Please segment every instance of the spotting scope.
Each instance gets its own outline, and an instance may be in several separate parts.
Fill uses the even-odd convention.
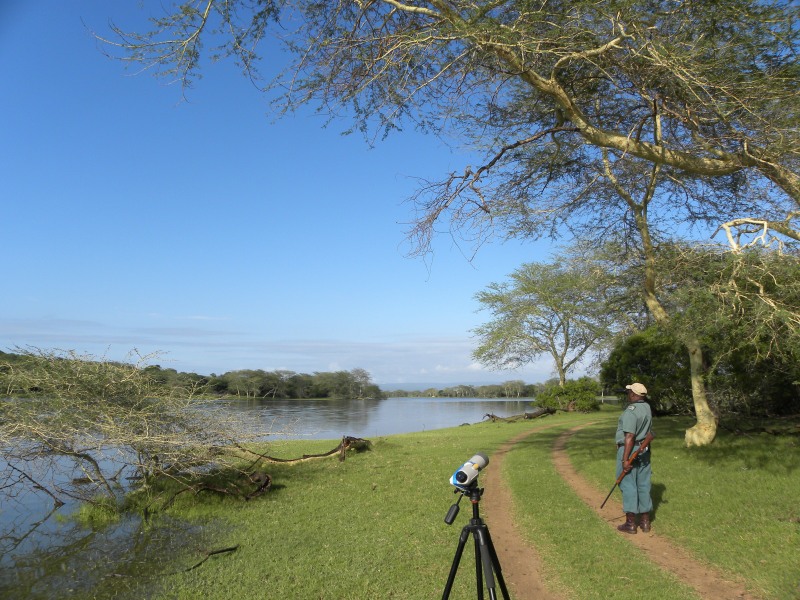
[[[450,478],[450,483],[459,489],[466,490],[476,479],[480,471],[488,465],[489,459],[484,453],[477,453],[456,470]]]

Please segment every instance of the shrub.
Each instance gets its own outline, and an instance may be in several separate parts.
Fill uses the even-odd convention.
[[[536,402],[538,406],[568,411],[588,412],[599,410],[600,404],[597,398],[601,391],[600,383],[586,376],[577,380],[567,380],[563,386],[555,385],[548,386],[536,396]]]

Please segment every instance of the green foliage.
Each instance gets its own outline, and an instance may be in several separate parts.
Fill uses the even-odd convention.
[[[500,384],[492,384],[476,386],[466,385],[449,386],[444,388],[431,388],[424,390],[392,390],[391,395],[397,397],[465,397],[488,398],[534,398],[543,384],[528,384],[520,380],[511,380]]]
[[[150,377],[153,381],[166,388],[202,389],[208,384],[209,380],[207,377],[193,373],[180,372],[171,368],[163,368],[159,365],[148,365],[143,369]]]
[[[364,369],[356,368],[349,371],[327,372],[316,372],[312,375],[285,370],[266,371],[259,369],[236,370],[217,375],[206,376],[193,373],[180,372],[170,368],[165,368],[157,365],[141,365],[140,382],[146,380],[153,396],[173,395],[183,397],[196,395],[239,396],[259,398],[376,398],[386,397],[379,386],[372,382],[370,374]],[[9,395],[29,395],[37,393],[37,385],[32,376],[32,371],[39,363],[31,357],[36,353],[22,350],[18,353],[0,353],[0,390]],[[89,356],[81,356],[73,352],[68,352],[69,357],[88,363],[97,363],[110,372],[113,367],[124,367],[122,363],[99,361]],[[84,384],[78,386],[89,395],[95,393]],[[118,390],[122,394],[128,393]]]
[[[78,509],[72,516],[77,523],[92,529],[99,529],[111,524],[119,522],[121,514],[119,505],[113,499],[103,496],[101,496],[90,502],[86,502],[80,505]]]
[[[600,381],[605,388],[622,389],[626,385],[636,381],[643,383],[648,389],[648,400],[655,413],[676,412],[688,412],[691,406],[691,391],[688,355],[686,350],[676,338],[664,332],[662,328],[654,325],[643,331],[632,335],[617,343],[601,366]]]
[[[597,411],[601,408],[598,398],[601,392],[601,384],[588,376],[575,380],[567,380],[563,386],[554,384],[546,387],[536,395],[536,405],[546,408],[553,408],[559,410],[585,412]]]
[[[800,413],[800,363],[783,360],[775,356],[767,356],[754,361],[750,349],[740,349],[720,358],[708,378],[714,404],[721,415],[738,413],[750,416],[775,415],[794,415]]]
[[[380,398],[385,396],[378,386],[372,382],[369,373],[363,369],[358,368],[348,371],[326,372],[316,372],[312,375],[295,373],[291,371],[236,370],[209,379],[208,389],[217,394],[264,398]]]
[[[481,363],[498,368],[514,368],[528,363],[544,353],[551,357],[561,382],[565,381],[568,373],[592,352],[598,352],[610,336],[611,326],[610,312],[603,301],[610,280],[605,272],[591,268],[585,261],[564,259],[558,262],[525,264],[512,273],[507,282],[490,284],[489,288],[475,295],[482,308],[490,312],[492,320],[474,330],[481,341],[472,355]]]
[[[752,339],[742,339],[725,335],[714,340],[706,331],[706,340],[710,345],[703,351],[711,363],[707,377],[709,400],[718,416],[723,417],[734,414],[743,414],[748,416],[797,414],[800,408],[800,365],[777,354],[759,356]],[[621,388],[632,381],[640,381],[648,387],[648,400],[656,414],[686,414],[692,410],[687,352],[678,339],[658,326],[652,326],[646,330],[623,339],[614,348],[601,366],[600,379],[604,386],[611,388]]]
[[[659,294],[671,317],[668,322],[647,329],[619,341],[601,366],[600,379],[606,387],[619,387],[634,380],[642,381],[650,390],[649,399],[657,413],[684,413],[691,410],[688,353],[681,342],[689,337],[700,340],[706,362],[704,375],[710,403],[719,416],[732,413],[759,414],[794,414],[800,411],[800,283],[800,261],[797,256],[761,248],[750,248],[742,252],[726,252],[718,247],[691,246],[684,244],[665,244],[658,252]]]
[[[8,397],[36,397],[46,402],[60,397],[94,414],[101,414],[104,405],[121,406],[140,405],[145,398],[162,396],[160,383],[151,376],[152,372],[141,369],[131,363],[101,360],[74,352],[60,352],[35,349],[23,350],[17,354],[3,354],[0,369],[0,387]]]

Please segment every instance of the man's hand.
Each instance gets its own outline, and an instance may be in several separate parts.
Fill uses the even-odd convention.
[[[631,457],[635,443],[635,435],[632,433],[625,433],[624,447],[622,455],[622,473],[626,475],[632,470],[632,462]]]

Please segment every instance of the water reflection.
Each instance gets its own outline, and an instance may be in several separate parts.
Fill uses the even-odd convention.
[[[144,526],[137,516],[128,516],[118,523],[99,532],[78,528],[51,534],[49,547],[41,545],[35,551],[16,556],[0,571],[0,597],[5,599],[48,600],[55,598],[99,598],[103,597],[134,598],[150,597],[159,575],[164,575],[165,558],[184,555],[187,547],[201,547],[210,533],[199,526],[161,516],[157,524]],[[187,557],[187,564],[195,558]]]
[[[227,405],[231,410],[249,413],[262,430],[272,438],[283,439],[297,437],[312,439],[337,439],[345,435],[366,438],[451,427],[483,420],[487,414],[503,417],[521,414],[530,408],[531,399],[511,400],[491,400],[476,398],[413,398],[400,398],[353,400],[308,400],[236,399],[227,401]]]

